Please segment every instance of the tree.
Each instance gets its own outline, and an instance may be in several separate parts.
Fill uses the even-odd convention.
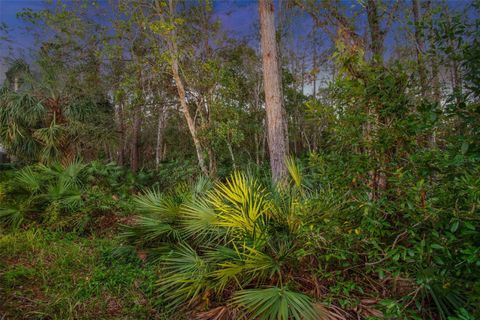
[[[69,161],[84,151],[88,150],[87,140],[91,140],[96,134],[107,136],[97,121],[102,118],[102,113],[108,114],[108,110],[103,110],[102,102],[94,97],[80,94],[74,95],[66,85],[67,72],[62,65],[54,63],[49,57],[41,57],[37,63],[39,76],[35,76],[29,71],[29,67],[23,64],[21,81],[17,76],[17,82],[25,82],[22,87],[14,85],[12,89],[4,88],[0,95],[0,141],[7,148],[8,152],[19,160],[27,162],[38,161],[49,163],[55,161]],[[11,70],[19,69],[17,63]],[[92,111],[97,108],[95,115]]]
[[[285,177],[287,173],[287,168],[285,163],[286,153],[286,147],[283,114],[281,87],[281,78],[279,73],[276,38],[275,36],[274,7],[273,0],[259,0],[260,26],[263,66],[263,76],[265,97],[267,128],[268,144],[272,177],[275,181],[279,181]]]
[[[422,27],[422,21],[421,10],[419,0],[412,0],[412,11],[414,24],[415,46],[415,50],[417,59],[418,71],[422,96],[424,99],[427,91],[427,84],[426,71],[424,65],[424,59],[423,57],[425,49],[424,39]]]
[[[191,114],[187,102],[185,86],[180,74],[179,67],[179,53],[177,42],[177,35],[176,31],[177,25],[181,23],[181,19],[175,19],[175,4],[173,0],[168,0],[168,12],[166,13],[167,17],[165,17],[165,10],[166,3],[156,0],[155,3],[155,9],[156,13],[161,20],[161,25],[153,25],[154,31],[164,34],[168,45],[170,66],[177,90],[178,96],[182,111],[186,120],[196,151],[198,161],[200,168],[204,174],[208,174],[208,170],[205,163],[204,151],[198,136],[198,132],[194,117]]]

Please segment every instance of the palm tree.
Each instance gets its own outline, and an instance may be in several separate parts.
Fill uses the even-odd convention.
[[[46,57],[41,57],[38,61],[38,72],[34,74],[25,62],[18,60],[13,63],[6,74],[7,80],[0,92],[0,142],[6,149],[8,153],[20,161],[29,162],[38,160],[45,163],[61,160],[71,159],[77,154],[74,145],[78,137],[79,125],[85,122],[86,117],[92,110],[93,104],[91,99],[73,94],[67,80],[68,74],[63,66],[52,61]]]
[[[22,83],[22,78],[24,75],[29,73],[29,66],[26,62],[21,59],[17,59],[12,62],[9,68],[5,74],[6,76],[7,84],[10,88],[12,91],[17,92],[18,91]]]

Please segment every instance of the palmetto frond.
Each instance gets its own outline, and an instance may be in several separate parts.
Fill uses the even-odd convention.
[[[182,238],[181,234],[177,228],[173,224],[165,222],[159,219],[146,216],[139,216],[134,226],[127,226],[125,230],[121,236],[134,242],[142,244],[154,242],[159,243],[159,242],[172,241],[176,242]]]
[[[288,157],[285,161],[287,168],[288,171],[292,180],[297,188],[302,189],[303,185],[303,178],[299,165],[296,161],[294,157]]]
[[[66,137],[66,128],[62,125],[58,124],[54,121],[52,121],[49,126],[38,129],[34,131],[33,136],[35,138],[41,142],[42,146],[40,158],[43,163],[51,163],[56,161],[60,159],[62,154],[62,147],[65,141]]]
[[[65,129],[62,125],[52,122],[50,126],[48,127],[42,128],[35,130],[34,135],[34,137],[41,141],[44,145],[49,146],[57,146],[59,145],[59,141],[64,137]]]
[[[213,272],[213,276],[218,280],[218,286],[222,291],[229,281],[233,280],[242,287],[246,285],[255,279],[263,281],[268,278],[272,278],[276,274],[280,274],[280,266],[274,259],[263,252],[250,247],[244,246],[242,252],[237,252],[237,256],[232,259],[217,264],[217,269]]]
[[[232,304],[239,307],[245,311],[248,319],[269,320],[288,320],[292,319],[297,320],[315,320],[322,319],[322,315],[319,310],[315,306],[310,298],[303,294],[291,291],[285,288],[271,287],[272,288],[252,289],[242,290],[236,293],[232,300]]]
[[[181,224],[185,231],[185,235],[196,239],[200,241],[210,239],[216,237],[221,233],[217,226],[218,222],[218,217],[213,208],[204,200],[198,199],[199,200],[184,204],[181,211]]]
[[[178,200],[175,196],[171,196],[162,194],[159,190],[153,189],[146,189],[142,195],[137,196],[134,200],[136,207],[139,212],[143,214],[147,214],[164,218],[172,219],[177,215],[180,209],[182,202]]]
[[[261,226],[265,224],[270,206],[265,190],[255,179],[247,177],[246,175],[236,171],[225,183],[217,183],[213,192],[209,194],[208,200],[215,209],[218,215],[217,225],[235,231],[245,232],[248,234],[253,235],[261,231]]]
[[[93,113],[95,109],[95,105],[92,101],[84,100],[81,100],[77,101],[73,101],[73,102],[66,105],[65,104],[64,113],[65,117],[66,117],[71,121],[77,121],[81,122],[86,120],[87,116]]]
[[[58,176],[58,184],[62,185],[64,189],[76,188],[80,188],[82,186],[82,182],[84,177],[86,165],[80,161],[76,160],[66,166],[63,167]]]
[[[73,211],[80,208],[83,202],[82,197],[81,191],[74,187],[69,187],[57,182],[56,184],[49,185],[47,189],[45,194],[42,195],[45,200],[49,202],[55,202],[59,204],[63,209],[67,209],[69,211]]]
[[[13,207],[0,207],[0,221],[15,228],[17,228],[21,225],[25,218],[25,210],[20,207],[15,206],[15,207],[11,206]]]
[[[209,273],[208,266],[205,260],[200,257],[193,248],[186,244],[182,244],[178,246],[162,259],[162,263],[165,272],[157,283],[162,296],[168,302],[170,307],[178,307],[185,303],[191,303],[197,297],[201,297],[204,292],[208,289],[210,284],[208,280]]]
[[[198,177],[194,184],[193,185],[192,191],[193,197],[194,201],[196,197],[205,195],[213,186],[212,180],[208,177],[201,175],[203,176]]]
[[[259,181],[239,172],[235,172],[224,183],[219,182],[210,190],[209,180],[201,180],[195,184],[178,186],[173,193],[163,194],[156,190],[148,190],[136,199],[137,208],[142,215],[133,227],[129,227],[125,235],[138,244],[148,244],[148,248],[159,248],[158,260],[163,265],[162,279],[156,284],[170,307],[184,306],[202,298],[206,301],[212,291],[221,296],[231,296],[231,290],[240,289],[253,285],[260,286],[276,284],[274,288],[241,290],[231,302],[235,309],[241,308],[249,319],[320,319],[309,297],[283,288],[284,283],[294,280],[291,271],[295,264],[296,251],[295,238],[307,194],[299,191],[296,185],[267,189]],[[170,252],[166,252],[166,244],[170,244]]]
[[[43,186],[43,184],[48,177],[42,176],[40,172],[34,170],[32,166],[29,166],[22,169],[16,173],[15,178],[15,184],[20,188],[34,194],[40,191]]]
[[[17,123],[24,124],[30,126],[36,126],[40,124],[42,120],[46,115],[47,111],[44,105],[39,100],[27,93],[22,93],[10,92],[9,96],[6,100],[4,111],[5,112],[4,116],[11,120],[13,120]]]

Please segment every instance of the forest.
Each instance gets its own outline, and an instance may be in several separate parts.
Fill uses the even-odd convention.
[[[387,319],[480,320],[480,0],[65,0],[20,1],[0,0],[0,221],[0,319],[331,320]]]

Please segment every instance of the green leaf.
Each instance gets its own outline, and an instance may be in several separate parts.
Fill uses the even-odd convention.
[[[239,307],[245,311],[248,319],[269,320],[308,320],[321,319],[322,313],[319,308],[316,308],[311,298],[303,294],[291,291],[285,288],[271,287],[272,288],[252,289],[242,290],[236,293],[232,300],[232,304]]]
[[[455,221],[452,225],[450,229],[451,232],[453,233],[458,229],[459,225],[459,221]]]

